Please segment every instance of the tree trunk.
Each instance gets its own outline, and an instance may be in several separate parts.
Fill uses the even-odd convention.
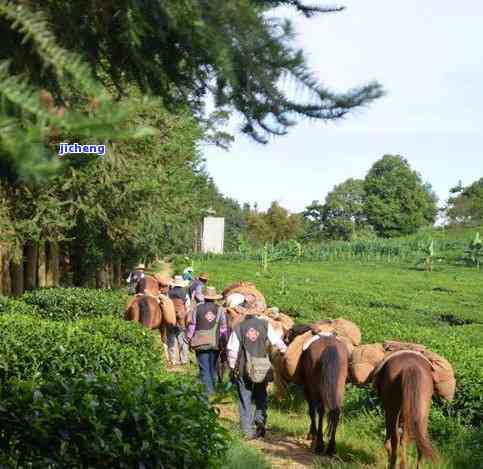
[[[107,267],[108,277],[108,288],[111,289],[114,287],[114,280],[113,263],[111,262],[110,261]]]
[[[6,254],[5,249],[0,243],[0,295],[5,295],[4,290],[4,281],[3,268],[4,264],[6,261]]]
[[[47,259],[47,265],[46,286],[51,287],[59,285],[59,263],[60,257],[59,246],[57,242],[48,242]]]
[[[24,278],[23,257],[19,263],[11,262],[10,265],[11,283],[12,281],[11,287],[11,291],[14,296],[19,296],[23,294],[24,290]]]
[[[96,288],[99,289],[103,289],[107,287],[107,275],[106,268],[104,267],[96,272]]]
[[[114,287],[117,288],[121,288],[122,276],[122,270],[121,263],[117,261],[115,261],[113,267],[114,283]]]
[[[41,288],[46,287],[47,278],[46,277],[47,267],[46,242],[40,242],[38,248],[38,267],[37,271],[38,281],[38,286]]]
[[[38,247],[37,243],[30,242],[25,246],[24,253],[26,259],[25,274],[25,289],[30,290],[35,289],[37,285],[37,269],[38,251]]]
[[[11,262],[9,258],[5,256],[5,253],[4,253],[2,266],[0,264],[0,277],[2,275],[3,295],[8,296],[12,294],[12,280],[10,270],[10,266]]]

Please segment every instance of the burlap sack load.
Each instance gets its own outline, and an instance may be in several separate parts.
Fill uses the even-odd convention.
[[[314,333],[319,332],[335,332],[339,336],[347,338],[353,346],[358,346],[361,342],[361,333],[359,327],[354,323],[343,318],[338,318],[334,320],[329,319],[318,321],[312,325],[312,330]]]
[[[350,364],[350,376],[353,383],[359,385],[368,384],[374,377],[374,376],[393,355],[406,351],[420,354],[427,359],[431,366],[434,385],[436,394],[445,399],[450,401],[454,398],[456,383],[453,369],[450,363],[445,359],[439,355],[429,350],[424,346],[419,344],[407,343],[392,341],[387,341],[382,344],[379,343],[363,345],[354,348]]]
[[[175,326],[177,325],[175,307],[172,301],[168,296],[164,295],[159,295],[159,305],[161,309],[163,321],[164,325]]]
[[[446,359],[435,353],[428,350],[423,355],[431,362],[433,379],[436,394],[449,401],[452,401],[454,397],[456,388],[456,381],[453,369],[450,363]]]
[[[267,305],[264,295],[258,290],[256,288],[255,284],[248,282],[240,282],[228,285],[223,291],[223,297],[226,299],[230,294],[235,293],[239,293],[243,295],[251,294],[251,295],[255,296],[256,301],[260,308],[264,310],[266,309]]]
[[[293,319],[287,315],[283,313],[279,312],[278,308],[269,308],[265,310],[264,314],[275,323],[279,323],[283,328],[285,332],[289,330],[293,327],[294,323]]]
[[[298,336],[290,343],[284,358],[283,367],[281,372],[285,379],[289,381],[301,384],[301,380],[299,364],[300,358],[303,352],[303,347],[306,342],[319,332],[329,332],[336,333],[336,339],[345,344],[348,350],[350,357],[354,347],[354,342],[360,343],[360,332],[357,326],[351,322],[340,318],[333,321],[332,320],[320,321],[312,325],[312,330]],[[350,334],[350,336],[343,335]]]
[[[374,344],[370,344],[360,345],[354,348],[351,358],[349,369],[350,378],[353,383],[359,385],[367,384],[372,378],[372,373],[380,362],[384,359],[385,353],[382,343],[376,343]]]
[[[313,336],[312,330],[307,332],[296,337],[290,344],[283,358],[280,373],[286,381],[302,384],[301,379],[302,379],[299,364],[301,356],[303,352],[303,347],[304,343],[311,339]]]
[[[453,369],[450,363],[443,357],[427,349],[424,345],[394,341],[384,341],[384,347],[386,354],[396,352],[402,350],[410,350],[421,353],[431,364],[433,380],[436,394],[449,401],[453,400],[456,388],[456,382]]]

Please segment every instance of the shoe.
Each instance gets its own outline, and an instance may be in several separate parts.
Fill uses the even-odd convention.
[[[255,436],[256,434],[256,438],[264,438],[266,433],[266,428],[263,422],[257,422],[255,423],[256,427],[256,431]]]

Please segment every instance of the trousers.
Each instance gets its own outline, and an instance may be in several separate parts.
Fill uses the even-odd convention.
[[[167,335],[168,356],[172,364],[187,364],[189,360],[189,350],[187,342],[185,340],[185,331],[177,326],[173,326],[168,328]],[[179,353],[179,359],[177,358]]]
[[[236,379],[235,383],[237,387],[239,399],[239,403],[240,425],[242,433],[249,437],[254,436],[254,425],[258,423],[265,426],[267,418],[267,404],[268,400],[267,391],[267,383],[253,383],[249,378],[240,376]],[[255,411],[253,414],[252,405],[252,401],[255,405]]]
[[[204,385],[208,396],[212,395],[215,391],[217,380],[217,367],[216,367],[219,351],[217,350],[207,350],[203,351],[197,351],[196,355],[199,367],[200,379]]]

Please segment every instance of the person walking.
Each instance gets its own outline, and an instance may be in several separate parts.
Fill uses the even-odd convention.
[[[199,367],[200,379],[204,385],[208,396],[214,395],[217,379],[217,373],[216,366],[220,348],[222,343],[227,340],[227,321],[224,308],[215,303],[221,299],[223,295],[219,295],[214,287],[207,287],[204,296],[204,302],[197,305],[188,328],[188,332],[187,336],[191,347],[195,352]]]
[[[203,291],[209,279],[208,273],[204,272],[192,281],[189,287],[189,295],[191,300],[196,304],[203,303],[204,299]]]
[[[175,308],[177,325],[168,327],[167,338],[168,353],[171,364],[176,365],[180,364],[183,365],[189,363],[189,350],[186,335],[187,321],[189,306],[189,297],[186,288],[188,284],[181,276],[176,275],[168,293],[168,297],[172,300]]]
[[[128,285],[128,293],[133,294],[135,293],[136,286],[140,279],[141,280],[145,275],[145,265],[141,263],[136,266],[136,267],[134,271],[130,272],[128,276],[126,281]]]
[[[183,270],[182,278],[187,281],[189,282],[193,281],[193,269],[192,267],[188,267]]]
[[[232,382],[236,385],[239,399],[240,428],[247,439],[251,439],[265,436],[267,416],[267,386],[272,374],[267,348],[267,343],[277,348],[281,353],[285,353],[287,348],[281,336],[277,334],[268,320],[256,315],[257,308],[250,309],[250,305],[245,302],[244,306],[247,311],[242,320],[234,329],[229,338],[227,346],[228,361],[231,372]],[[255,405],[255,412],[252,411],[252,400]]]

